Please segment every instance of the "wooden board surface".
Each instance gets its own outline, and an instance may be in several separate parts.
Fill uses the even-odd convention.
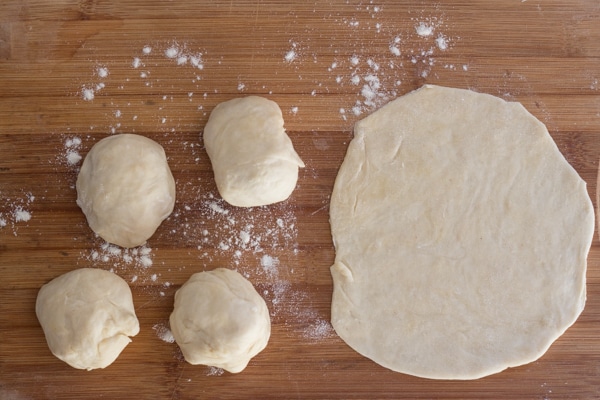
[[[432,381],[392,372],[358,355],[337,338],[329,323],[332,283],[329,269],[334,257],[328,222],[329,197],[355,123],[388,101],[427,83],[474,89],[519,102],[546,124],[561,151],[587,182],[594,204],[600,144],[600,4],[597,0],[537,1],[344,1],[318,2],[248,1],[244,2],[64,0],[58,1],[8,0],[0,3],[0,218],[6,225],[0,229],[0,399],[65,399],[328,398],[583,399],[600,398],[600,250],[596,237],[588,259],[588,305],[578,321],[536,362],[475,381]],[[93,144],[109,134],[126,132],[143,134],[164,145],[178,186],[175,213],[161,226],[144,251],[119,253],[94,236],[75,202],[76,155],[84,156]],[[212,108],[223,100],[256,93],[277,101],[283,110],[287,130],[305,164],[295,194],[283,204],[254,210],[234,209],[220,200],[213,181],[211,167],[199,137]],[[175,291],[192,273],[221,266],[242,270],[263,294],[272,313],[273,330],[269,346],[239,375],[185,363],[176,345],[164,340]],[[40,285],[73,268],[91,266],[114,270],[131,284],[142,330],[114,364],[104,370],[88,372],[73,369],[51,355],[33,309]],[[418,27],[434,29],[430,36],[418,35]],[[166,56],[169,48],[175,48],[176,58]]]

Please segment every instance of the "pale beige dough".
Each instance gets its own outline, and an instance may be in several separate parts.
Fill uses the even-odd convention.
[[[286,200],[291,194],[296,186],[299,168],[304,166],[284,128],[284,122],[280,108],[275,102],[258,96],[248,96],[227,101],[220,104],[212,111],[203,133],[203,140],[212,165],[218,190],[223,199],[234,206],[249,207],[268,205]]]
[[[54,355],[74,368],[90,370],[100,368],[104,368],[113,363],[123,350],[131,341],[130,337],[137,335],[139,331],[139,323],[135,314],[131,291],[123,279],[111,272],[99,269],[83,268],[63,274],[44,285],[39,291],[36,302],[36,315],[43,329],[49,348]]]
[[[394,371],[435,379],[475,379],[538,359],[577,318],[586,304],[586,260],[594,230],[593,208],[584,182],[562,156],[545,127],[520,104],[471,91],[433,86],[426,86],[392,102],[356,124],[354,135],[336,180],[330,206],[331,228],[337,256],[331,270],[333,278],[332,323],[339,336],[357,352]]]
[[[85,158],[76,182],[77,194],[77,203],[83,211],[92,230],[108,242],[127,248],[142,245],[152,236],[163,220],[171,214],[175,203],[175,182],[169,167],[164,150],[159,144],[148,138],[133,134],[120,134],[107,137],[95,144]]]
[[[269,312],[265,302],[250,282],[237,272],[229,269],[219,268],[211,271],[196,273],[176,292],[173,312],[170,317],[171,331],[187,362],[191,364],[200,364],[222,368],[232,373],[237,373],[245,369],[249,361],[266,347],[270,336],[271,328]]]

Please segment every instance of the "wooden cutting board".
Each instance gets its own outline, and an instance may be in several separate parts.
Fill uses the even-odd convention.
[[[600,398],[600,245],[595,237],[589,257],[587,307],[577,322],[536,362],[475,381],[432,381],[392,372],[355,353],[337,337],[329,324],[332,284],[329,268],[335,256],[328,225],[328,205],[333,183],[352,134],[353,123],[392,99],[427,83],[474,89],[519,102],[546,124],[562,153],[587,182],[594,205],[600,144],[600,4],[596,0],[528,1],[342,1],[320,2],[251,1],[242,2],[65,0],[61,1],[5,0],[0,5],[0,219],[5,226],[0,229],[0,399],[27,399],[365,398],[580,399]],[[163,224],[145,248],[126,252],[106,245],[91,232],[76,203],[75,181],[80,160],[93,144],[110,133],[141,133],[164,145],[178,186],[175,213]],[[199,135],[213,107],[221,101],[253,93],[278,101],[283,111],[287,130],[305,165],[293,196],[283,204],[252,210],[235,209],[220,201]],[[269,346],[239,375],[185,363],[176,345],[169,342],[167,327],[175,290],[193,273],[221,266],[236,268],[246,274],[266,300],[272,314],[273,329]],[[142,330],[114,364],[104,370],[88,372],[73,369],[50,354],[33,309],[38,289],[50,279],[78,267],[98,267],[113,270],[130,283]]]

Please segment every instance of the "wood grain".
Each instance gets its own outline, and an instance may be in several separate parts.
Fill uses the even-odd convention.
[[[328,224],[329,197],[355,122],[391,99],[429,83],[472,89],[520,102],[547,125],[560,150],[585,180],[594,203],[600,143],[600,4],[595,0],[537,1],[380,1],[285,2],[280,0],[239,2],[83,0],[7,0],[0,3],[0,215],[8,224],[0,229],[0,399],[73,399],[312,398],[585,399],[600,398],[600,245],[595,237],[588,261],[588,301],[581,318],[536,362],[475,381],[433,381],[391,372],[356,354],[327,327],[332,286],[329,268],[335,256]],[[178,186],[176,210],[149,242],[153,264],[147,270],[116,257],[103,260],[102,242],[92,234],[75,202],[76,167],[65,162],[67,140],[78,136],[83,142],[77,151],[84,156],[94,143],[115,131],[144,134],[164,145]],[[301,171],[298,188],[284,204],[248,211],[226,206],[227,218],[209,213],[207,202],[218,201],[210,164],[199,137],[213,107],[221,101],[252,93],[276,100],[283,110],[287,130],[307,167]],[[185,363],[176,345],[160,340],[158,329],[167,325],[175,290],[194,272],[220,266],[236,267],[245,272],[268,301],[274,327],[269,345],[241,374],[232,375]],[[89,372],[74,370],[50,354],[33,309],[39,286],[62,273],[88,265],[114,270],[130,282],[142,330],[114,364],[104,370]],[[262,250],[242,249],[240,256],[218,246],[241,230],[243,224],[252,224]],[[381,99],[357,115],[352,112],[368,74],[379,78]],[[186,54],[202,54],[202,70],[164,56],[167,47],[176,46]],[[264,273],[259,259],[266,254],[279,259],[277,278]],[[436,27],[432,38],[416,35],[415,26],[422,22]],[[20,207],[32,214],[29,221],[14,221],[14,210]],[[82,88],[98,89],[92,102],[82,99]],[[434,42],[441,34],[449,46],[443,51]],[[289,49],[297,53],[292,63],[283,59]],[[101,66],[110,72],[103,80],[97,73]],[[349,80],[354,74],[364,79],[357,86]],[[389,49],[395,43],[401,54],[396,56]],[[138,69],[131,64],[137,56],[142,63]],[[143,46],[152,46],[151,54],[143,54]],[[285,229],[277,228],[277,218],[285,222]],[[360,59],[358,66],[351,63],[353,55]]]

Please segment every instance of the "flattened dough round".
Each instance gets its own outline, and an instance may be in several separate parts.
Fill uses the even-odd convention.
[[[82,268],[63,274],[44,285],[39,291],[36,302],[36,315],[43,329],[50,350],[58,358],[75,368],[89,370],[106,367],[115,361],[124,348],[131,342],[130,337],[139,333],[139,324],[135,312],[130,288],[122,278],[108,271],[90,268]]]
[[[194,365],[200,364],[222,368],[232,373],[241,372],[247,365],[249,361],[266,347],[270,336],[271,328],[269,312],[264,300],[256,291],[251,283],[236,271],[223,268],[218,268],[211,271],[196,273],[176,292],[173,312],[170,317],[171,331],[187,362]]]
[[[280,108],[275,102],[258,96],[249,96],[233,99],[219,104],[212,112],[203,133],[204,143],[212,165],[218,190],[223,199],[234,206],[249,207],[268,205],[286,200],[294,190],[298,177],[298,168],[304,166],[284,128],[284,122]]]
[[[576,320],[584,307],[586,260],[594,230],[593,208],[584,182],[562,156],[545,127],[520,104],[466,90],[426,86],[392,102],[356,124],[354,135],[336,180],[331,201],[330,214],[336,257],[331,270],[333,278],[332,325],[343,340],[359,353],[394,371],[435,379],[475,379],[535,360]]]
[[[143,136],[132,134],[120,134],[104,138],[94,145],[83,162],[76,185],[78,195],[77,203],[83,211],[92,230],[108,242],[127,248],[142,245],[152,236],[162,221],[170,215],[175,205],[175,182],[168,165],[164,149],[156,142]]]

